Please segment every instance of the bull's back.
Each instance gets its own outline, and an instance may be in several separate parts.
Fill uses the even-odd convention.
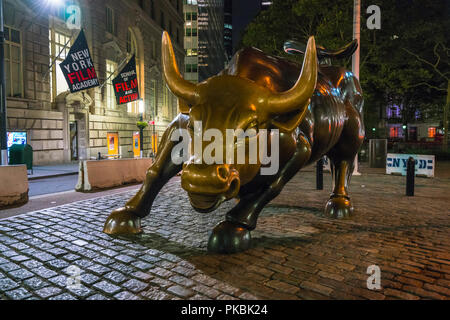
[[[317,84],[306,113],[305,118],[299,126],[299,133],[304,134],[312,146],[311,163],[316,161],[330,150],[338,141],[342,132],[346,118],[346,104],[355,107],[360,113],[362,106],[362,98],[361,89],[358,81],[351,72],[340,67],[320,65],[319,68]],[[224,73],[238,76],[252,80],[262,86],[266,87],[275,92],[287,91],[296,83],[301,71],[301,65],[291,61],[277,57],[270,56],[255,48],[244,48],[235,55]]]

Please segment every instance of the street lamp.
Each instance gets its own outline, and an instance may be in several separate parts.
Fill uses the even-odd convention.
[[[143,125],[139,126],[140,132],[139,130],[140,148],[140,156],[142,159],[143,155]],[[144,101],[142,99],[138,101],[138,105],[140,116],[140,120],[142,123],[143,119],[144,108],[145,106]]]

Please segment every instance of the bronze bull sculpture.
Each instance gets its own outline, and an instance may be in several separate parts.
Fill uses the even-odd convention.
[[[352,73],[340,67],[319,64],[314,37],[309,38],[302,68],[296,63],[280,58],[266,55],[258,49],[248,48],[237,52],[228,67],[219,74],[199,84],[188,82],[180,75],[169,36],[165,31],[162,38],[162,57],[163,73],[168,87],[180,100],[180,113],[164,133],[155,161],[147,172],[145,181],[135,196],[126,203],[125,207],[113,211],[105,223],[104,232],[112,235],[141,233],[140,219],[149,214],[154,199],[166,182],[182,170],[181,179],[182,188],[187,191],[192,206],[199,212],[209,212],[217,208],[223,201],[235,198],[240,200],[226,215],[226,219],[216,226],[209,237],[208,250],[212,252],[229,253],[246,250],[250,245],[250,231],[256,227],[258,215],[265,206],[280,193],[285,184],[303,167],[312,164],[325,155],[330,158],[333,180],[333,190],[325,208],[325,215],[334,218],[346,218],[352,215],[353,209],[348,193],[348,186],[353,170],[353,162],[365,136],[361,113],[363,98],[359,82]],[[174,132],[180,129],[188,129],[192,133],[193,121],[201,121],[203,129],[215,128],[223,132],[228,128],[254,129],[258,132],[263,129],[279,129],[279,168],[274,175],[260,175],[261,163],[246,164],[198,164],[193,157],[183,163],[177,164],[172,161],[171,154],[177,143],[170,138]],[[273,134],[269,135],[267,147],[270,151]]]

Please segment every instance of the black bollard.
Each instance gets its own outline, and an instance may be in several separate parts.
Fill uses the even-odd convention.
[[[98,156],[97,160],[101,160],[101,154],[102,153],[98,152]]]
[[[413,157],[410,157],[407,162],[406,182],[406,196],[414,196],[414,189],[415,169],[415,161]]]
[[[317,161],[316,168],[316,189],[319,190],[323,190],[323,165],[324,161],[322,157],[321,159]]]

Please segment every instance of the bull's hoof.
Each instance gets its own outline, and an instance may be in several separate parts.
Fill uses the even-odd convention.
[[[234,253],[244,251],[250,248],[251,240],[251,235],[249,230],[239,225],[229,221],[224,221],[215,226],[209,238],[208,245],[208,251],[215,253]]]
[[[353,214],[353,207],[349,199],[345,197],[331,197],[326,204],[324,214],[325,212],[325,216],[332,218],[341,219],[345,219],[350,218]]]
[[[137,234],[142,232],[140,218],[127,210],[126,208],[120,208],[115,210],[110,214],[105,223],[103,230],[104,233],[111,235],[128,235]]]

